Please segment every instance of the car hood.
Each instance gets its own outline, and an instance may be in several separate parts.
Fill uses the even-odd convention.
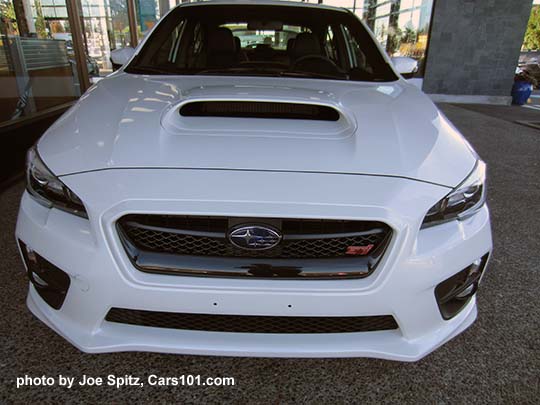
[[[91,88],[76,104],[49,129],[37,146],[44,161],[57,176],[96,170],[123,168],[173,168],[310,172],[377,175],[403,177],[453,187],[459,184],[474,167],[476,156],[466,141],[423,93],[403,80],[391,83],[365,83],[311,79],[197,76],[147,76],[119,73],[102,80]],[[338,121],[324,121],[296,119],[218,117],[184,117],[178,111],[184,104],[197,101],[244,101],[307,104],[332,108],[339,113]]]

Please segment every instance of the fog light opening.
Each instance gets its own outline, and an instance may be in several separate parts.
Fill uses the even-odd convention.
[[[28,261],[34,263],[32,264],[37,264],[37,258],[35,252],[27,246],[25,248],[26,250],[26,254],[28,258]]]
[[[31,272],[31,276],[33,281],[41,287],[44,288],[49,287],[48,283],[40,277],[39,276],[37,273],[33,272]]]
[[[469,277],[473,277],[482,271],[482,262],[483,262],[482,258],[476,260],[470,265],[468,269]]]
[[[467,299],[471,297],[471,296],[475,294],[478,288],[478,283],[474,283],[464,288],[462,292],[456,294],[455,298],[460,299]]]
[[[30,282],[38,294],[48,305],[57,310],[61,308],[66,297],[71,281],[69,275],[42,257],[23,242],[19,240],[20,249],[27,268],[27,275]]]
[[[473,263],[463,270],[437,285],[435,292],[436,299],[442,316],[445,320],[449,320],[458,314],[467,304],[470,300],[477,292],[484,269],[488,258],[488,253],[481,258],[474,261]]]
[[[38,266],[38,262],[36,253],[28,246],[23,242],[19,240],[20,241],[18,241],[21,253],[22,253],[23,259],[28,271],[32,271],[36,270]]]

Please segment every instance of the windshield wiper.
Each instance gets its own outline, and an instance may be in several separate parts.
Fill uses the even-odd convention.
[[[226,74],[242,75],[243,74],[254,74],[264,76],[279,76],[279,72],[274,69],[265,69],[245,68],[239,67],[241,68],[219,68],[207,69],[201,70],[193,74],[199,75]]]
[[[263,76],[284,77],[313,78],[347,80],[348,76],[345,74],[326,74],[313,72],[282,70],[277,70],[274,68],[244,68],[240,67],[238,68],[225,68],[205,69],[195,73],[199,75],[223,74],[231,74],[235,75],[252,74]]]
[[[333,79],[340,80],[347,80],[348,76],[345,74],[339,74],[335,75],[331,74],[326,74],[313,72],[299,71],[294,71],[288,70],[290,71],[284,71],[280,72],[280,76],[286,77],[309,78]]]
[[[128,73],[149,74],[166,74],[164,75],[178,74],[178,72],[174,72],[170,70],[159,68],[152,66],[138,65],[140,66],[134,65],[136,66],[131,66],[124,70]]]

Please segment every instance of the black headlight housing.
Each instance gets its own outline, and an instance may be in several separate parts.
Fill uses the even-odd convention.
[[[486,164],[482,161],[478,160],[474,168],[467,178],[458,186],[431,208],[426,215],[422,224],[422,228],[430,227],[439,224],[455,220],[463,220],[475,214],[485,204],[486,198],[486,189],[485,185],[486,177]]]
[[[27,191],[37,202],[49,208],[53,207],[73,214],[83,218],[88,218],[87,212],[80,198],[55,176],[42,161],[34,145],[28,152],[27,157],[26,177],[27,179]]]

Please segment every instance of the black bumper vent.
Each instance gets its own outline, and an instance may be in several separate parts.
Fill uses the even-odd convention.
[[[292,317],[262,316],[219,315],[201,314],[191,314],[148,311],[112,308],[106,316],[106,321],[141,326],[185,330],[216,332],[255,333],[268,334],[306,334],[329,333],[349,333],[399,329],[397,324],[392,315],[378,316],[350,317]]]

